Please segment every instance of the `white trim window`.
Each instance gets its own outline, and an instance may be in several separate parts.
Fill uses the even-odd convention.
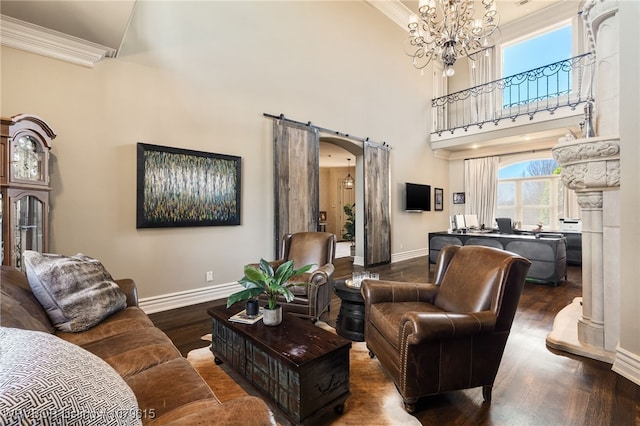
[[[503,109],[502,115],[511,115],[514,111],[519,111],[523,108],[545,109],[554,98],[567,99],[576,85],[576,77],[573,69],[565,64],[558,64],[573,57],[573,26],[571,20],[566,20],[500,46],[500,78],[507,78],[502,97],[499,101]]]
[[[500,169],[498,184],[498,197],[495,217],[510,217],[514,223],[519,222],[522,230],[531,230],[542,224],[544,229],[551,230],[558,229],[559,219],[564,217],[564,187],[559,175],[557,165],[553,160],[543,159],[516,163]]]

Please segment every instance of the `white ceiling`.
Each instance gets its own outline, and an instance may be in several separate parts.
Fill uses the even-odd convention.
[[[114,49],[119,49],[126,32],[128,24],[136,4],[136,0],[1,0],[0,5],[0,13],[20,20],[34,24]],[[506,24],[534,12],[547,7],[562,0],[496,0],[501,24]],[[402,4],[413,13],[417,13],[418,0],[386,0],[386,3],[402,8]]]
[[[115,50],[119,49],[125,36],[129,22],[134,11],[137,0],[0,0],[0,13],[4,15],[104,46]],[[496,0],[501,24],[512,22],[529,14],[564,0]],[[353,154],[336,145],[323,142],[321,146],[320,167],[344,167],[347,163],[347,158],[356,158]],[[386,3],[402,15],[407,15],[412,12],[417,14],[418,0],[388,0],[382,1],[363,0],[372,3]],[[397,12],[394,16],[382,10],[389,18],[400,24]],[[529,135],[534,139],[538,137],[553,137],[557,135]]]
[[[319,163],[321,168],[332,167],[347,167],[349,163],[348,159],[350,159],[351,168],[355,166],[356,156],[348,151],[334,144],[320,140],[320,159]]]
[[[500,19],[500,24],[505,24],[509,23],[559,2],[563,0],[496,0],[496,6]],[[418,13],[418,0],[402,0],[401,3],[403,4],[414,13]]]
[[[1,0],[0,5],[0,13],[20,20],[34,24],[117,50],[120,46],[126,32],[129,21],[137,0],[17,0]]]

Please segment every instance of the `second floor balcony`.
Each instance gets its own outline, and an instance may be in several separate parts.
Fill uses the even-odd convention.
[[[577,133],[584,114],[583,106],[590,97],[594,58],[590,52],[572,58],[550,64],[433,99],[432,104],[432,122],[431,143],[432,149],[449,148],[489,139],[497,139],[521,133],[535,132],[540,130],[557,129],[563,134],[570,131]]]

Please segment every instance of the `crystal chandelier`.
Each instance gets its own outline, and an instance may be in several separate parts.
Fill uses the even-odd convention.
[[[407,54],[413,57],[413,65],[419,69],[425,68],[434,57],[441,60],[445,68],[444,72],[445,76],[453,76],[455,72],[453,66],[457,58],[465,56],[474,61],[477,54],[483,51],[488,55],[488,49],[495,45],[499,36],[498,24],[499,18],[496,9],[495,0],[481,0],[482,7],[475,8],[475,0],[419,0],[419,16],[411,15],[408,26],[410,35],[405,48]]]
[[[344,188],[347,189],[353,189],[354,185],[354,180],[352,176],[350,174],[350,158],[348,158],[348,174],[344,180],[343,183]]]

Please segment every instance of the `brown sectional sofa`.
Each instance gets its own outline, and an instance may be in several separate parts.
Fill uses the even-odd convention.
[[[0,273],[1,296],[0,326],[49,333],[83,348],[107,362],[124,380],[132,390],[138,402],[143,424],[237,424],[239,418],[245,425],[274,425],[275,421],[267,405],[259,398],[247,396],[221,404],[206,383],[181,354],[166,335],[156,327],[143,311],[137,306],[137,294],[134,282],[128,279],[115,281],[127,296],[127,308],[110,316],[97,325],[83,332],[69,333],[57,331],[50,321],[45,311],[31,291],[26,275],[17,269],[2,265]]]

